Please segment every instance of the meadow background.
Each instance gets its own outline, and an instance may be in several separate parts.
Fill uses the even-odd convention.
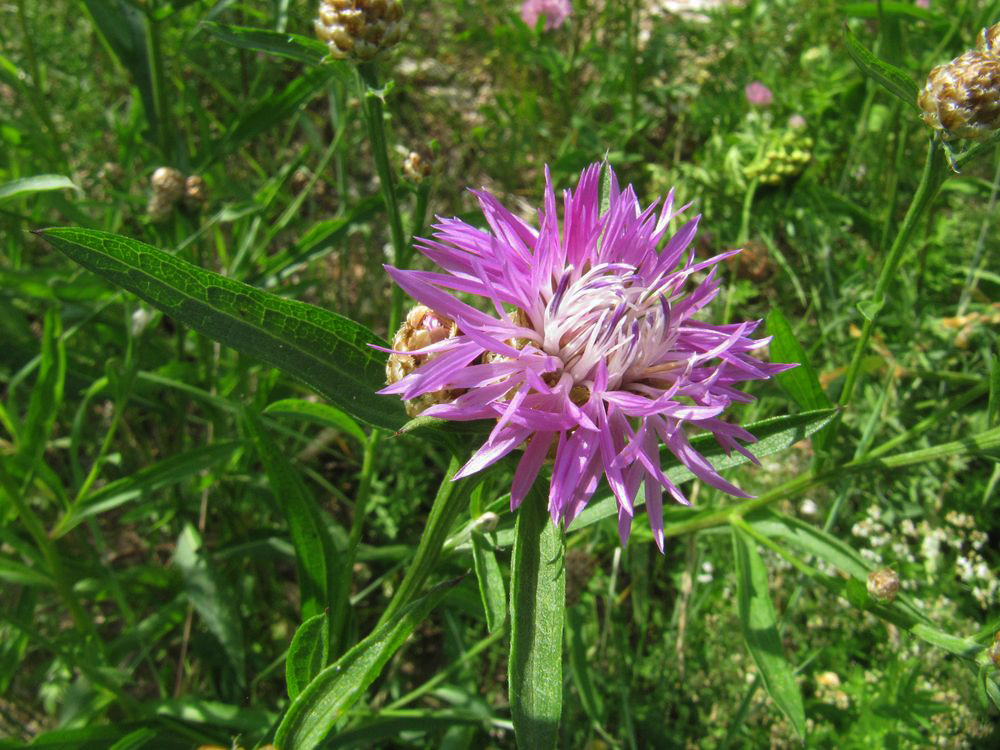
[[[390,339],[389,231],[355,70],[349,63],[320,64],[313,46],[276,45],[236,26],[311,36],[316,6],[302,1],[8,0],[0,6],[0,690],[0,748],[262,747],[290,702],[285,655],[306,613],[287,510],[291,495],[313,508],[337,550],[350,552],[341,647],[353,645],[377,624],[411,557],[449,459],[447,448],[422,434],[380,437],[341,412],[308,408],[321,400],[292,377],[207,339],[73,262],[30,230],[59,225],[104,230],[145,242],[231,278],[347,315]],[[407,0],[408,37],[379,61],[388,144],[407,236],[425,234],[433,214],[483,224],[467,187],[486,187],[528,219],[539,204],[546,163],[557,188],[571,186],[582,168],[606,158],[647,204],[672,188],[702,216],[698,254],[745,247],[727,266],[725,290],[704,316],[712,322],[766,317],[800,343],[819,385],[812,406],[836,404],[880,268],[916,190],[930,134],[915,110],[859,70],[844,31],[920,85],[930,69],[972,46],[979,29],[1000,20],[1000,2],[745,2],[680,13],[681,3],[574,0],[570,21],[551,32],[523,24],[515,2]],[[1000,626],[996,441],[934,458],[829,477],[774,504],[775,510],[838,541],[859,570],[896,570],[905,603],[964,646],[941,648],[852,589],[841,598],[766,545],[761,547],[785,659],[804,702],[808,748],[998,747],[996,682],[986,650]],[[624,549],[610,518],[567,533],[562,748],[801,747],[789,719],[768,695],[741,633],[732,541],[725,524],[676,535],[660,556],[641,517]],[[954,443],[997,427],[998,250],[996,209],[1000,154],[990,146],[943,184],[894,275],[855,389],[832,444],[806,440],[727,476],[760,495],[814,468]],[[418,627],[340,722],[324,747],[499,748],[514,747],[507,693],[507,630],[485,616],[477,576],[468,574]],[[431,580],[454,578],[474,568],[467,525],[489,506],[502,516],[490,538],[502,581],[509,575],[511,514],[500,501],[510,479],[500,476],[458,518]],[[769,381],[735,415],[743,424],[805,409],[796,394]],[[151,175],[165,165],[198,179],[186,200],[151,216]],[[699,511],[725,508],[733,499],[694,483],[685,488]],[[773,93],[767,105],[750,103],[745,86],[757,81]],[[837,579],[837,566],[806,549],[801,558]],[[428,171],[403,169],[412,151]]]

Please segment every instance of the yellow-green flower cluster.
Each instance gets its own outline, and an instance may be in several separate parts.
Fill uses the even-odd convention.
[[[813,139],[792,130],[787,130],[778,138],[757,158],[743,169],[744,177],[749,180],[757,179],[761,185],[777,185],[789,178],[801,173],[812,158]]]

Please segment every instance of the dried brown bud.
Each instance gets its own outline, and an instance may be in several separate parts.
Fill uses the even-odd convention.
[[[922,118],[927,125],[941,132],[943,139],[963,138],[980,139],[988,137],[1000,127],[1000,58],[992,44],[1000,35],[1000,29],[994,28],[981,34],[981,45],[990,51],[969,50],[949,63],[935,68],[930,72],[925,86],[918,96],[918,105],[923,111]]]
[[[418,184],[431,173],[431,166],[429,162],[421,157],[419,153],[415,151],[411,151],[403,161],[402,169],[404,176],[413,182]]]
[[[207,199],[206,187],[203,178],[197,175],[193,175],[186,178],[183,198],[185,205],[192,210],[198,210],[204,205]]]
[[[881,601],[890,602],[894,599],[900,587],[900,580],[898,574],[890,568],[886,568],[881,570],[873,572],[868,575],[867,591],[874,598]]]
[[[155,197],[160,197],[170,205],[181,197],[185,188],[185,178],[179,170],[171,167],[159,167],[154,172],[151,178],[151,186]]]
[[[148,217],[152,222],[157,223],[163,222],[170,216],[175,204],[174,200],[167,200],[163,193],[155,192],[150,196],[146,209]]]
[[[996,56],[1000,54],[1000,22],[988,28],[983,28],[980,32],[977,38],[977,50],[984,54]]]
[[[331,57],[342,59],[352,58],[363,61],[372,59],[381,50],[390,48],[400,41],[405,30],[402,7],[398,0],[321,0],[318,16],[315,22],[315,28],[318,38],[327,43]]]
[[[392,347],[397,352],[411,352],[458,335],[458,327],[454,321],[422,305],[417,305],[408,312],[405,322],[394,336]],[[410,354],[392,353],[389,358],[386,367],[387,384],[396,383],[419,366],[435,357],[438,353],[422,354]],[[412,418],[433,405],[453,401],[462,392],[446,389],[423,394],[414,399],[405,401],[406,413]]]

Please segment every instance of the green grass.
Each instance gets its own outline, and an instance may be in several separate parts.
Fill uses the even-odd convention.
[[[329,732],[325,747],[507,748],[536,731],[535,746],[578,748],[791,747],[830,748],[995,747],[999,677],[988,650],[1000,625],[997,503],[1000,475],[996,206],[1000,152],[989,142],[954,173],[937,145],[930,182],[921,180],[931,132],[898,93],[917,90],[929,70],[973,45],[979,29],[1000,19],[1000,2],[864,3],[755,1],[710,12],[703,21],[650,10],[650,3],[576,0],[569,25],[541,34],[520,22],[516,3],[410,0],[408,38],[360,75],[350,63],[325,61],[312,33],[311,1],[12,0],[0,14],[0,748],[198,748],[308,747]],[[395,400],[372,395],[382,382],[382,355],[366,344],[390,339],[400,310],[382,263],[411,261],[409,248],[436,214],[483,224],[467,188],[488,187],[519,215],[539,205],[546,163],[558,188],[604,156],[647,203],[672,188],[701,215],[698,255],[744,246],[706,320],[767,319],[772,359],[810,364],[752,390],[758,400],[730,411],[742,424],[770,419],[761,467],[731,465],[726,476],[758,497],[744,504],[684,477],[694,507],[666,509],[667,552],[660,556],[642,517],[622,549],[606,487],[561,541],[542,528],[551,557],[532,555],[508,505],[511,465],[503,462],[479,483],[443,484],[458,455],[485,435],[423,425],[395,436],[405,417]],[[162,165],[203,179],[205,200],[179,202],[161,223],[149,218],[150,177]],[[878,602],[865,591],[867,573],[887,566],[901,575],[900,597]],[[403,177],[402,161],[413,150],[434,166],[419,185]],[[775,92],[768,109],[752,109],[742,92],[755,79]],[[496,528],[469,528],[486,510],[499,515]],[[564,579],[566,608],[551,606]],[[915,194],[933,202],[909,214]],[[387,181],[399,212],[386,212]]]

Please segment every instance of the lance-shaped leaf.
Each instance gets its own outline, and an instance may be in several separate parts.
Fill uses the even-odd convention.
[[[362,696],[390,658],[458,580],[453,580],[437,586],[424,596],[411,603],[346,653],[336,662],[319,673],[291,704],[276,733],[274,744],[280,750],[310,750],[320,744],[347,710]]]
[[[202,23],[202,27],[214,36],[234,46],[244,49],[261,52],[291,59],[301,63],[313,65],[319,64],[328,54],[327,46],[317,39],[268,29],[246,27],[207,21]]]
[[[327,615],[323,613],[307,619],[295,632],[286,657],[286,682],[289,699],[294,700],[311,681],[320,673],[327,663],[329,651],[329,627]]]
[[[556,747],[562,703],[562,639],[565,604],[565,567],[562,531],[551,522],[546,509],[547,495],[537,481],[518,510],[512,564],[511,620],[512,624],[509,664],[509,699],[518,747],[524,750],[544,750]]]
[[[917,107],[916,101],[918,93],[918,89],[912,78],[899,68],[879,58],[866,48],[846,26],[844,28],[847,50],[857,66],[864,74],[872,78],[888,91],[913,108]]]
[[[278,296],[203,269],[144,243],[102,231],[55,227],[37,233],[78,263],[132,292],[198,332],[296,376],[350,415],[375,426],[396,430],[406,421],[401,401],[375,395],[384,382],[384,359],[370,344],[385,345],[373,332],[352,320],[320,308]]]
[[[805,737],[805,718],[803,700],[791,666],[783,653],[780,637],[777,631],[775,611],[768,592],[767,571],[757,550],[755,540],[734,523],[732,532],[737,583],[737,598],[739,618],[746,645],[760,673],[764,685],[774,702],[785,715],[800,738]]]

